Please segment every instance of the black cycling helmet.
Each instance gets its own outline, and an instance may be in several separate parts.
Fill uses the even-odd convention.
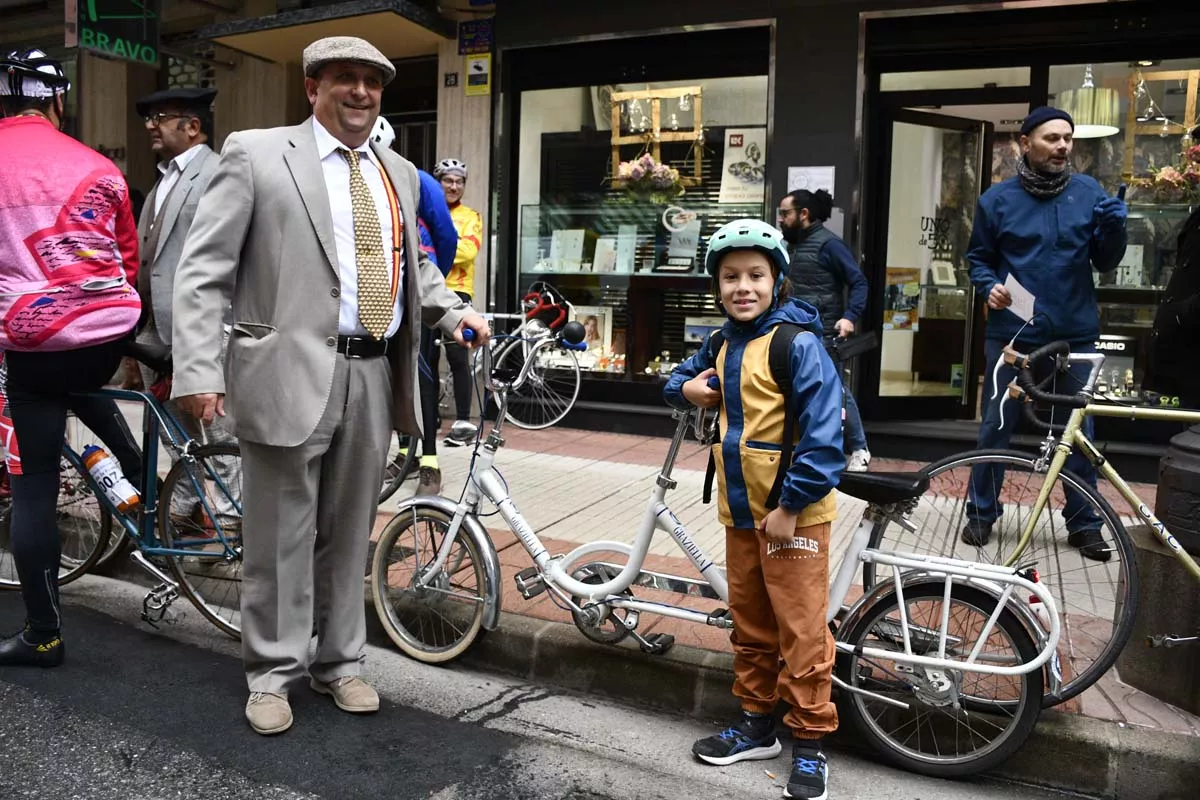
[[[61,63],[47,56],[45,52],[38,49],[31,49],[23,51],[13,51],[0,59],[0,96],[7,96],[29,99],[48,99],[70,90],[70,83],[66,76]]]

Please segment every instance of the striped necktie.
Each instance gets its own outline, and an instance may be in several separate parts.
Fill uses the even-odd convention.
[[[383,339],[394,315],[394,306],[380,221],[374,201],[360,170],[360,152],[351,150],[338,149],[350,166],[350,190],[352,205],[358,289],[358,317],[363,326],[373,338]]]

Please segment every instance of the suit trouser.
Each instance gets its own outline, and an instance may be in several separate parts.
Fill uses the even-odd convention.
[[[189,436],[203,443],[237,445],[238,441],[223,418],[217,416],[212,423],[205,424],[184,410],[177,399],[168,399],[162,403]],[[240,463],[235,459],[216,459],[212,465],[217,476],[225,486],[241,486]],[[209,502],[218,517],[234,520],[241,519],[227,492],[210,492]],[[191,514],[199,504],[192,492],[183,492],[180,496],[170,498],[172,514],[185,517]],[[135,338],[138,343],[160,346],[165,344],[158,333],[152,314],[147,325]],[[158,377],[158,373],[139,362],[138,367],[144,388],[147,393]],[[165,445],[169,440],[167,433],[161,426],[158,435]],[[229,340],[226,333],[222,349],[222,369],[224,364],[224,353]],[[176,459],[174,453],[168,449],[173,464]],[[193,507],[184,507],[184,503],[191,503]]]
[[[792,546],[780,547],[768,542],[763,532],[726,527],[726,551],[730,609],[733,617],[734,693],[746,711],[772,714],[780,698],[791,706],[783,719],[797,738],[818,738],[837,729],[838,717],[831,695],[835,645],[827,623],[830,522],[798,528]]]
[[[318,426],[305,442],[295,447],[275,447],[243,440],[244,535],[242,608],[243,660],[251,692],[285,692],[289,684],[306,673],[323,682],[360,674],[366,635],[362,579],[392,427],[391,365],[386,358],[352,359],[338,354],[330,396]],[[308,660],[315,612],[317,644],[315,656]]]

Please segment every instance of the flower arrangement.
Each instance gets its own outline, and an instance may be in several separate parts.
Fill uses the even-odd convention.
[[[1185,151],[1179,166],[1165,166],[1157,170],[1152,169],[1149,177],[1141,177],[1133,179],[1130,188],[1133,194],[1133,200],[1140,202],[1200,204],[1200,145],[1195,145]]]
[[[620,163],[613,183],[624,190],[626,196],[631,200],[659,204],[665,204],[685,193],[685,188],[678,170],[655,160],[648,151],[635,160]]]

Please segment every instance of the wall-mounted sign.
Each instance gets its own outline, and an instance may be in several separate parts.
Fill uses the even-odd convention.
[[[444,74],[443,82],[445,88],[456,87],[459,85],[459,72],[448,72]]]
[[[462,55],[491,52],[493,43],[493,18],[458,22],[458,53]]]
[[[491,80],[491,53],[486,53],[466,56],[466,68],[467,74],[465,92],[466,96],[485,96],[490,94]]]
[[[159,60],[159,0],[76,0],[77,16],[76,45],[82,49],[91,50],[105,56],[157,67]],[[68,26],[67,36],[68,44],[72,37]]]

